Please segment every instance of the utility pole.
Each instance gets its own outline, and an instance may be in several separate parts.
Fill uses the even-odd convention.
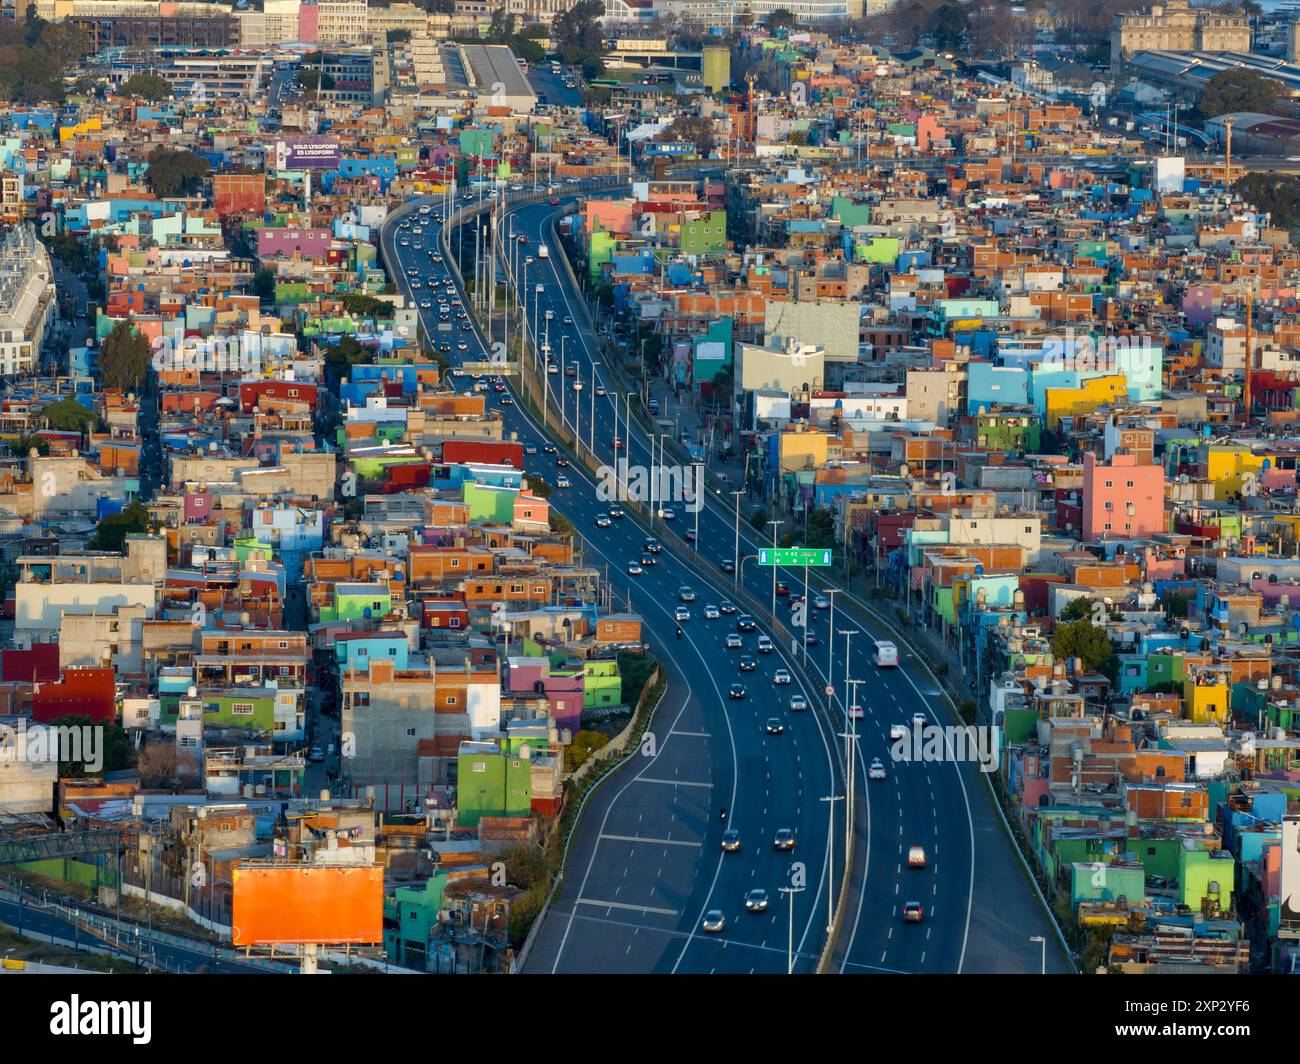
[[[1225,160],[1224,183],[1225,192],[1231,188],[1231,151],[1232,129],[1236,121],[1235,117],[1230,115],[1223,118],[1223,124],[1225,128],[1226,151]]]

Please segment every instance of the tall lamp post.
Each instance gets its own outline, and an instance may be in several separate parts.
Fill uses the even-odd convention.
[[[776,533],[779,526],[783,523],[779,518],[778,520],[769,520],[767,523],[772,526],[772,548],[774,552],[772,570],[772,582],[771,615],[774,624],[776,617],[776,586],[777,582],[776,577],[778,568],[775,562],[775,552],[777,545]]]
[[[739,503],[740,497],[746,493],[742,490],[734,490],[730,493],[733,495],[735,506],[734,516],[735,526],[735,544],[734,551],[735,571],[734,578],[737,589],[739,588],[739,566],[740,562],[739,553]]]
[[[1046,938],[1043,936],[1033,936],[1029,938],[1029,942],[1034,943],[1039,943],[1041,947],[1041,959],[1040,974],[1046,975]]]
[[[833,929],[833,825],[834,803],[844,800],[845,796],[832,794],[819,799],[827,804],[828,812],[828,862],[827,885],[827,922],[826,929],[829,934]],[[846,861],[848,852],[846,848]]]
[[[779,892],[787,895],[789,906],[789,914],[787,960],[787,974],[793,974],[793,913],[794,897],[797,893],[801,893],[806,888],[791,886],[779,888]]]

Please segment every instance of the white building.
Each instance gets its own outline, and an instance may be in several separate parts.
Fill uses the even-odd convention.
[[[0,245],[0,375],[7,377],[31,374],[40,369],[40,352],[48,328],[53,324],[56,308],[54,276],[50,258],[44,245],[38,240],[31,223],[11,228]]]

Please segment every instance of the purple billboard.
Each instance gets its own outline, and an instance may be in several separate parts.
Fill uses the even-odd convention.
[[[308,136],[276,140],[276,170],[337,170],[341,161],[340,143],[335,137]]]

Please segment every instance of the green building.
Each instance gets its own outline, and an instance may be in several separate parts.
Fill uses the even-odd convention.
[[[622,679],[619,673],[617,661],[613,659],[589,660],[584,663],[584,709],[621,704]]]
[[[1230,852],[1222,850],[1189,849],[1183,848],[1179,855],[1178,884],[1179,900],[1194,912],[1203,912],[1202,903],[1207,897],[1217,894],[1221,910],[1230,910],[1235,886],[1235,860]]]
[[[276,697],[274,691],[262,687],[243,691],[200,691],[203,710],[203,719],[205,727],[237,728],[269,733],[274,732]]]
[[[1078,863],[1070,865],[1071,903],[1075,908],[1082,902],[1115,901],[1122,897],[1132,906],[1145,900],[1145,869],[1139,864],[1097,863]]]
[[[478,483],[466,480],[462,487],[464,501],[469,511],[469,518],[472,523],[513,524],[515,505],[518,494],[517,489]]]
[[[391,591],[386,583],[339,582],[333,586],[334,599],[332,604],[321,607],[320,618],[322,623],[346,620],[353,620],[387,615],[392,609]]]
[[[397,887],[393,895],[384,899],[383,907],[384,943],[386,955],[390,963],[417,971],[428,971],[428,947],[431,933],[437,925],[449,877],[447,872],[437,872],[420,887]]]
[[[726,224],[726,212],[721,210],[714,210],[704,217],[684,222],[681,227],[680,238],[680,250],[685,254],[701,256],[727,251]]]
[[[483,816],[522,817],[531,814],[531,758],[508,756],[495,743],[467,741],[461,743],[458,756],[457,800],[457,821],[460,826],[476,827]]]

